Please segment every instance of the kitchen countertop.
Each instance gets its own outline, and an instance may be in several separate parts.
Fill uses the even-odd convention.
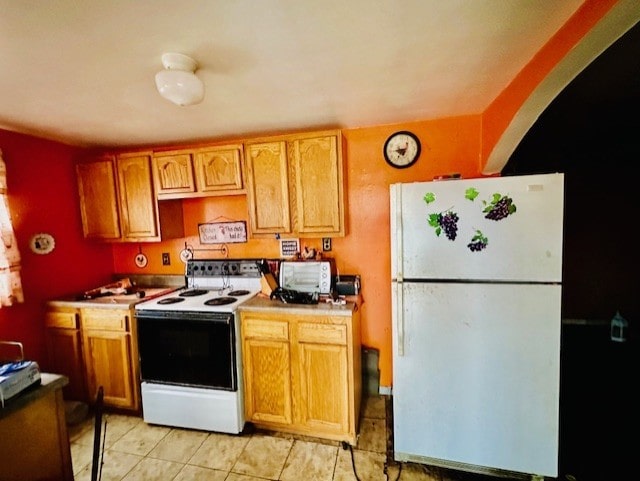
[[[358,296],[352,300],[350,298],[345,305],[335,305],[321,301],[317,304],[286,304],[279,300],[271,300],[266,296],[262,294],[261,293],[237,307],[239,311],[247,310],[258,311],[281,311],[288,314],[317,314],[339,316],[350,316],[358,309],[361,304],[361,300]]]
[[[139,299],[135,293],[129,294],[112,295],[90,299],[79,299],[75,296],[48,301],[47,305],[51,307],[95,308],[130,308],[140,302],[146,301],[173,291],[180,288],[174,287],[140,287],[137,291],[145,291],[145,297]]]

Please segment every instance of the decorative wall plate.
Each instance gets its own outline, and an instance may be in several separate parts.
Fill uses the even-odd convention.
[[[186,264],[188,260],[192,259],[193,257],[193,250],[188,248],[184,248],[180,253],[180,258],[182,262]]]
[[[138,268],[143,268],[147,266],[148,262],[146,255],[141,252],[135,255],[135,263]]]
[[[48,254],[54,250],[55,246],[55,241],[52,235],[45,233],[38,233],[33,236],[30,240],[30,248],[32,252],[43,255]]]

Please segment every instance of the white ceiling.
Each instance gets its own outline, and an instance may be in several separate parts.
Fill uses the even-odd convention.
[[[126,146],[175,144],[323,127],[353,128],[481,113],[583,2],[577,0],[183,0],[0,0],[0,127],[81,146]],[[190,55],[200,64],[196,74],[205,82],[205,101],[195,106],[179,107],[158,96],[153,75],[162,68],[161,56],[165,51]]]

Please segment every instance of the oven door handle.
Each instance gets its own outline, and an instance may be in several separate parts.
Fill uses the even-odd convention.
[[[137,320],[138,319],[166,321],[174,320],[182,320],[204,322],[213,322],[224,323],[228,325],[233,321],[234,313],[183,311],[174,311],[142,310],[136,310],[134,314]]]

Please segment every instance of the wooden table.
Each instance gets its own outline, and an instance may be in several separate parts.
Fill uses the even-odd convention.
[[[65,406],[61,389],[69,382],[65,376],[41,372],[41,386],[30,388],[7,401],[5,407],[0,409],[0,480],[5,481],[73,481],[73,473],[70,446],[65,416]]]

